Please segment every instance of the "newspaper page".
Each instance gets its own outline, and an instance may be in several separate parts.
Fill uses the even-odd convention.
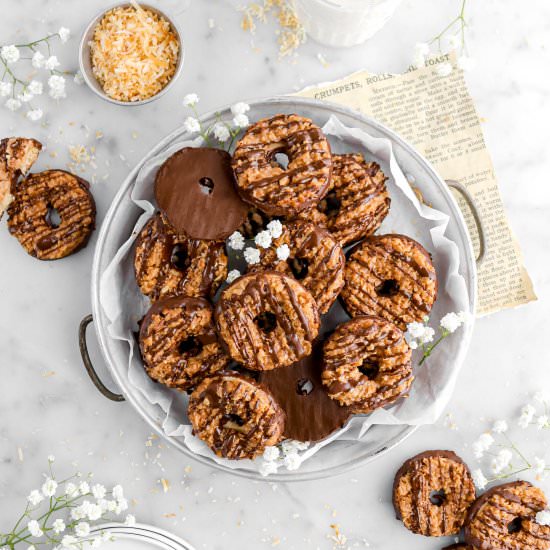
[[[338,81],[313,86],[300,91],[296,95],[337,102],[358,110],[376,119],[395,131],[412,144],[432,163],[443,179],[454,179],[464,184],[473,196],[484,225],[486,236],[486,257],[478,272],[478,315],[481,316],[536,300],[531,280],[523,264],[521,252],[508,223],[491,159],[485,144],[479,118],[465,82],[463,72],[457,67],[453,57],[443,55],[421,68],[412,67],[404,74],[372,74],[362,70]],[[478,232],[470,210],[462,198],[455,194],[466,219],[476,254],[479,248]],[[444,77],[437,75],[436,64],[451,61],[455,66],[451,74]]]

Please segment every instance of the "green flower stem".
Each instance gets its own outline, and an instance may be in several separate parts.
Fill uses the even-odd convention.
[[[454,18],[444,29],[429,42],[429,44],[434,44],[432,43],[437,42],[439,51],[441,51],[441,40],[446,33],[459,21],[461,25],[460,33],[461,33],[462,48],[464,49],[465,45],[465,28],[467,24],[465,17],[466,0],[462,0],[461,7],[459,15]]]
[[[14,44],[18,48],[28,48],[33,49],[36,45],[41,43],[43,42],[47,42],[49,46],[49,40],[55,37],[59,37],[59,33],[54,33],[47,36],[37,40],[31,42],[19,44]]]
[[[510,445],[510,446],[517,454],[523,461],[528,469],[532,468],[531,464],[527,459],[505,433],[503,435]]]
[[[418,365],[421,366],[425,361],[429,357],[433,351],[450,333],[444,329],[441,335],[433,344],[426,346],[423,345],[423,356]]]

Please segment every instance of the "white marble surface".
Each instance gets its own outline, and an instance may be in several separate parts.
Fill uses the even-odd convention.
[[[129,405],[110,403],[96,392],[81,365],[75,332],[81,317],[90,311],[89,278],[94,242],[75,256],[59,262],[41,263],[27,256],[0,222],[0,365],[1,372],[0,427],[0,531],[8,527],[29,490],[38,484],[47,454],[55,453],[60,471],[93,470],[98,481],[123,483],[133,500],[132,510],[139,520],[156,524],[191,540],[198,548],[221,549],[278,547],[288,549],[331,549],[330,524],[337,523],[347,536],[349,548],[394,549],[438,549],[442,542],[413,536],[394,520],[389,497],[393,474],[405,458],[426,448],[452,448],[475,464],[469,445],[492,418],[512,416],[534,390],[550,385],[548,354],[550,283],[548,255],[550,193],[548,184],[549,158],[550,83],[547,69],[550,49],[550,6],[546,0],[531,0],[528,5],[510,0],[473,1],[469,44],[478,66],[467,76],[480,113],[511,222],[521,245],[540,300],[534,304],[480,320],[454,396],[448,407],[454,427],[444,417],[438,425],[423,428],[398,449],[369,466],[331,480],[286,485],[252,482],[218,473],[155,443],[152,448],[144,446],[150,431]],[[376,71],[401,71],[407,67],[414,43],[432,37],[457,11],[457,0],[406,0],[389,25],[368,43],[349,50],[332,50],[310,42],[302,48],[296,61],[278,61],[271,26],[259,29],[253,49],[249,37],[240,30],[235,1],[195,0],[179,17],[186,39],[187,58],[183,76],[169,95],[142,108],[120,108],[100,101],[85,88],[71,87],[67,100],[48,107],[48,127],[33,126],[20,116],[0,110],[0,135],[34,135],[59,155],[54,160],[44,153],[36,168],[66,164],[68,144],[96,144],[98,182],[93,186],[101,221],[119,185],[131,167],[158,140],[181,123],[185,114],[179,102],[185,92],[195,91],[201,95],[201,111],[245,98],[283,93],[364,67]],[[62,24],[79,34],[89,17],[110,3],[103,0],[21,0],[4,5],[0,26],[0,43],[40,36]],[[522,445],[542,454],[549,438],[532,431],[516,434]],[[58,51],[65,68],[76,68],[76,38]],[[159,478],[170,480],[170,491],[163,493]],[[320,51],[330,64],[324,68],[316,57]],[[104,139],[95,143],[95,130],[103,131]],[[215,28],[209,29],[208,18],[215,20]]]

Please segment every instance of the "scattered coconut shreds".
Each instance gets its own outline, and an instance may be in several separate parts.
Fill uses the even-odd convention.
[[[23,451],[21,447],[17,447],[17,450],[19,461],[22,462],[24,461],[24,456]]]
[[[341,547],[345,547],[347,542],[347,537],[341,532],[338,524],[331,524],[330,526],[333,531],[333,533],[327,537],[334,543],[334,548]]]
[[[163,489],[164,493],[166,493],[169,491],[170,487],[169,481],[163,478],[160,479]]]
[[[241,22],[241,28],[254,34],[256,30],[256,21],[264,23],[268,21],[268,16],[273,16],[277,22],[278,26],[276,33],[279,46],[279,54],[281,58],[289,55],[296,51],[298,47],[306,41],[306,33],[295,12],[287,0],[264,0],[262,4],[255,2],[251,3],[244,7],[238,8],[244,13]]]
[[[117,100],[130,102],[146,99],[159,93],[168,83],[175,73],[179,52],[179,44],[169,21],[148,9],[140,7],[136,2],[132,2],[132,6],[114,8],[105,14],[95,29],[93,39],[90,44],[93,73],[107,95]]]

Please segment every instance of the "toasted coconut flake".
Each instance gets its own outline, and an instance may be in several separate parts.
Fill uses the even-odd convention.
[[[91,45],[91,58],[94,75],[108,96],[119,101],[137,101],[149,98],[160,92],[169,82],[175,73],[179,52],[179,44],[175,33],[170,24],[166,19],[150,10],[139,6],[134,2],[128,7],[118,7],[108,11],[96,27]]]

